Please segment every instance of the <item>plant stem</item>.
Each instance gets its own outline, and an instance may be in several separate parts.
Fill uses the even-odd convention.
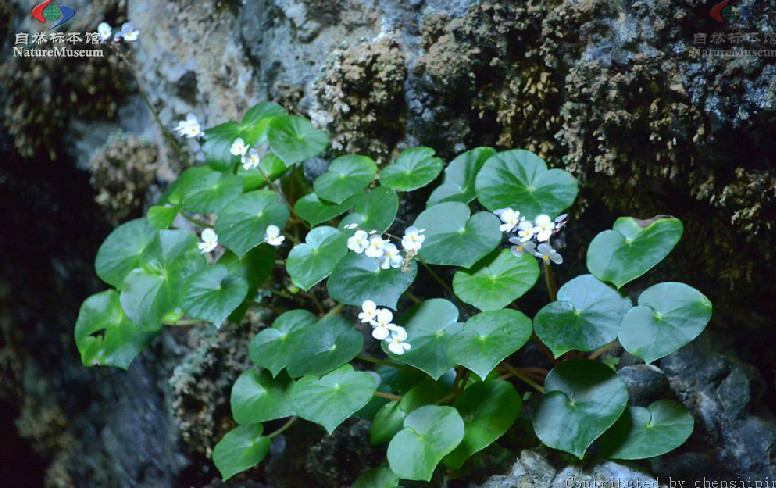
[[[319,316],[324,316],[326,313],[322,305],[315,295],[313,293],[309,293],[303,292],[305,296],[310,297],[313,302],[318,310]]]
[[[252,306],[267,309],[277,313],[283,313],[289,310],[282,307],[279,307],[272,305],[254,301],[249,299],[248,303]]]
[[[501,367],[505,370],[541,393],[544,393],[544,388],[526,375],[519,369],[505,362],[501,362]]]
[[[449,293],[455,296],[453,289],[438,276],[429,265],[422,261],[419,261],[427,270],[434,279]]]
[[[290,234],[286,232],[283,232],[283,235],[295,244],[299,244],[300,242],[298,238],[294,235]]]
[[[207,325],[207,323],[200,320],[194,319],[181,319],[174,323],[166,323],[163,325],[170,326],[190,326]]]
[[[551,302],[557,301],[557,286],[551,264],[549,262],[545,262],[544,265],[545,277],[545,281],[547,289]]]
[[[285,424],[275,431],[267,435],[268,438],[273,438],[281,434],[291,427],[298,417],[294,416],[295,417],[290,417],[288,421]]]
[[[414,368],[401,364],[395,362],[361,354],[359,354],[356,358],[362,361],[372,363],[378,365],[386,366],[391,367],[395,369],[399,369],[414,372]]]
[[[378,391],[376,391],[372,394],[376,397],[385,398],[390,400],[399,401],[400,401],[404,398],[401,396],[392,394]]]
[[[185,212],[183,211],[179,213],[185,218],[183,219],[185,219],[194,224],[201,227],[211,228],[215,227],[213,225],[203,221],[190,216]]]
[[[325,316],[328,317],[328,316],[337,315],[341,312],[345,305],[342,303],[340,303],[335,306],[331,308]]]
[[[615,340],[600,348],[592,353],[588,358],[588,359],[592,360],[596,359],[606,352],[612,349],[620,343],[615,339]]]
[[[410,292],[406,290],[405,294],[408,298],[416,304],[418,304],[422,302],[423,301]]]

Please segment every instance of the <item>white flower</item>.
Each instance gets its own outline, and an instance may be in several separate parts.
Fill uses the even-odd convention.
[[[362,311],[358,317],[362,323],[371,323],[376,318],[377,314],[377,310],[375,302],[371,300],[365,300],[362,305]]]
[[[531,240],[523,242],[520,238],[512,237],[508,240],[515,246],[512,246],[511,251],[515,256],[519,257],[526,253],[534,256],[536,249],[536,244]]]
[[[500,227],[501,232],[511,232],[520,222],[520,212],[514,210],[510,208],[504,208],[496,211],[496,215],[500,218],[503,223]]]
[[[421,235],[421,233],[425,232],[425,229],[419,229],[414,226],[411,226],[405,230],[405,234],[402,240],[402,245],[405,251],[418,252],[421,248],[422,245],[425,240],[425,236]]]
[[[269,225],[266,230],[264,241],[269,244],[276,247],[280,246],[285,239],[285,237],[280,234],[280,230],[278,226],[274,225]]]
[[[344,229],[349,230],[353,230],[358,228],[358,224],[354,223],[353,223],[343,226]]]
[[[379,263],[382,269],[396,268],[400,268],[402,265],[404,260],[400,253],[398,249],[393,243],[389,243],[385,245],[384,252],[383,256],[379,258]]]
[[[378,310],[376,319],[371,322],[373,326],[372,336],[376,339],[381,340],[388,338],[395,325],[390,322],[393,320],[393,313],[387,309]]]
[[[534,227],[532,223],[527,221],[521,221],[518,225],[518,230],[517,234],[522,242],[530,241],[534,235],[534,231],[535,231]]]
[[[101,42],[105,42],[111,38],[112,32],[112,28],[107,22],[103,22],[98,25],[97,31]]]
[[[129,42],[138,40],[139,35],[139,31],[135,30],[134,29],[132,24],[127,22],[122,25],[120,31],[114,35],[114,40],[118,41],[122,39]]]
[[[535,226],[533,230],[534,233],[537,234],[537,240],[540,242],[548,241],[550,238],[555,228],[555,224],[549,216],[543,214],[537,216],[535,220]]]
[[[364,250],[367,256],[375,258],[379,258],[383,256],[386,245],[388,242],[378,235],[374,235],[370,238],[368,247]]]
[[[185,120],[179,122],[175,130],[177,131],[179,135],[189,138],[196,138],[202,136],[201,127],[195,115],[193,114],[188,114]]]
[[[213,251],[217,247],[218,243],[218,236],[212,229],[208,228],[201,233],[202,242],[198,245],[201,252],[206,253]]]
[[[351,250],[359,254],[363,253],[369,245],[369,237],[367,233],[362,230],[358,230],[355,234],[348,239],[347,243],[347,247]]]
[[[542,259],[544,263],[548,263],[551,261],[556,264],[563,264],[563,259],[561,255],[547,243],[542,243],[537,247],[537,251],[534,255],[537,257]]]
[[[403,334],[398,334],[395,330],[391,336],[388,342],[388,347],[390,351],[394,354],[399,355],[403,355],[407,351],[411,350],[411,344],[404,342],[406,339],[406,332]]]
[[[253,148],[245,155],[243,155],[241,161],[244,169],[247,170],[258,167],[260,159],[257,149]]]
[[[249,146],[246,145],[242,138],[237,138],[233,143],[230,150],[231,154],[237,156],[243,156],[247,153]]]

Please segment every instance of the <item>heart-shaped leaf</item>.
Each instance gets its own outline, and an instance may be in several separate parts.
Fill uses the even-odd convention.
[[[340,228],[350,224],[357,224],[360,229],[367,231],[376,231],[381,233],[388,229],[393,223],[397,213],[398,207],[398,197],[394,191],[384,187],[378,187],[371,190],[364,196],[355,203],[355,207],[352,213],[344,218],[340,224]]]
[[[390,441],[403,427],[404,420],[408,414],[425,405],[434,404],[448,393],[442,388],[438,382],[427,379],[411,389],[402,397],[401,401],[392,401],[385,404],[376,414],[372,423],[370,441],[372,445],[378,445]]]
[[[256,294],[258,287],[265,282],[274,268],[275,264],[275,256],[274,248],[268,245],[260,245],[250,251],[240,259],[233,252],[229,251],[225,252],[219,260],[217,264],[228,267],[230,275],[242,277],[248,284],[248,291],[247,296],[253,298]],[[228,320],[233,323],[239,324],[251,304],[245,301],[229,315]]]
[[[283,313],[275,320],[271,328],[264,329],[257,334],[249,345],[249,352],[252,362],[258,366],[266,368],[275,376],[286,366],[295,352],[292,337],[300,331],[308,327],[314,327],[317,323],[317,317],[309,311],[303,310],[294,310]]]
[[[397,476],[389,469],[385,468],[373,468],[365,472],[352,484],[350,488],[397,488],[399,480]]]
[[[184,293],[182,305],[187,314],[192,317],[208,321],[219,327],[233,311],[243,302],[249,290],[249,284],[242,276],[230,274],[229,269],[224,266],[216,265],[207,267],[190,276]]]
[[[218,213],[227,205],[239,197],[243,191],[243,180],[238,176],[210,170],[192,181],[185,188],[183,199],[185,209],[195,213]]]
[[[275,225],[282,229],[285,225],[289,215],[288,209],[274,192],[266,190],[258,190],[244,194],[225,207],[220,214],[215,227],[221,243],[241,257],[264,241],[266,230],[269,225]]]
[[[466,367],[484,379],[501,361],[522,347],[528,340],[532,333],[531,320],[520,312],[512,309],[502,309],[478,314],[468,320],[460,331],[455,334],[449,341],[447,345],[447,355],[457,363]]]
[[[413,307],[400,318],[399,323],[403,324],[408,334],[407,342],[413,347],[403,355],[388,353],[393,359],[413,366],[428,374],[433,378],[437,379],[456,364],[447,354],[447,347],[452,337],[462,329],[463,325],[457,322],[458,310],[451,302],[443,299],[432,299],[423,302]],[[384,344],[382,348],[387,349]]]
[[[287,394],[291,383],[285,375],[274,379],[267,370],[261,373],[252,369],[241,374],[232,387],[230,401],[232,416],[238,424],[254,424],[291,416],[294,412]]]
[[[245,169],[242,165],[238,166],[237,175],[242,179],[243,185],[243,192],[248,192],[266,187],[269,181],[273,181],[286,174],[291,167],[272,153],[266,155],[261,159],[257,168],[253,168]]]
[[[436,153],[432,148],[420,147],[403,151],[392,164],[383,169],[380,176],[381,185],[385,186],[398,191],[411,191],[425,186],[433,181],[443,169],[443,160],[432,156]]]
[[[330,275],[338,264],[347,253],[347,237],[335,228],[325,226],[313,229],[307,234],[305,243],[299,244],[292,249],[288,257],[286,265],[287,271],[293,282],[302,289],[307,290]]]
[[[272,119],[268,133],[268,139],[271,150],[287,164],[292,165],[306,160],[323,152],[326,148],[329,141],[326,133],[313,127],[310,121],[301,117],[293,116],[280,116]]]
[[[470,268],[483,257],[495,249],[501,241],[503,235],[499,229],[499,218],[488,212],[480,212],[470,217],[471,213],[467,205],[459,202],[448,202],[430,207],[420,214],[414,224],[417,228],[426,230],[425,234],[426,238],[420,251],[420,257],[428,264],[460,266]]]
[[[137,267],[140,256],[156,235],[157,231],[146,219],[136,219],[125,223],[116,228],[106,239],[100,247],[97,254],[95,262],[96,273],[103,281],[112,286],[120,288],[124,280],[131,270]]]
[[[355,372],[352,366],[346,365],[320,378],[305,376],[292,385],[289,394],[292,406],[299,416],[312,422],[320,424],[330,433],[345,420],[368,403],[376,389],[376,383],[374,378],[370,373]]]
[[[448,166],[445,171],[443,184],[434,190],[428,200],[427,206],[450,201],[468,203],[476,197],[475,183],[477,174],[488,159],[497,153],[491,148],[480,147],[470,150],[456,157]]]
[[[456,399],[453,405],[458,411],[464,422],[464,437],[460,445],[443,459],[444,464],[453,468],[460,468],[466,459],[488,446],[503,435],[512,425],[520,414],[522,403],[520,395],[510,383],[503,381],[490,380],[477,383],[466,389],[461,396]]]
[[[683,283],[668,282],[654,285],[643,292],[639,298],[639,306],[632,308],[623,319],[619,334],[620,341],[626,350],[650,363],[676,351],[696,338],[705,328],[712,316],[712,304],[704,295],[697,290]]]
[[[591,275],[582,275],[568,282],[558,291],[558,301],[548,304],[537,313],[534,319],[534,328],[538,337],[552,350],[553,354],[557,357],[570,350],[590,351],[602,347],[616,338],[622,319],[631,306],[630,300],[621,296],[618,291],[599,281]]]
[[[327,171],[316,179],[314,183],[314,192],[322,199],[336,204],[340,204],[362,190],[374,180],[377,171],[377,167],[374,161],[366,156],[352,155],[346,155],[337,158],[332,162]]]
[[[221,474],[223,482],[237,474],[258,465],[270,451],[270,438],[261,436],[263,429],[261,424],[254,425],[240,425],[226,434],[216,445],[213,450],[213,461]]]
[[[132,361],[150,342],[157,334],[143,332],[126,317],[120,305],[118,293],[112,289],[88,297],[81,306],[75,328],[75,341],[80,353],[82,364],[86,366],[101,365],[117,367],[123,369],[127,369]]]
[[[168,205],[159,205],[150,207],[147,213],[146,218],[151,226],[157,229],[167,229],[174,221],[181,209],[181,205],[166,204]]]
[[[539,274],[539,268],[535,258],[526,253],[517,258],[509,250],[505,249],[494,253],[477,263],[473,268],[456,272],[453,279],[453,287],[456,294],[462,300],[485,311],[502,309],[531,289],[537,281]]]
[[[376,260],[365,255],[350,252],[339,263],[327,282],[327,288],[332,298],[336,301],[350,305],[359,306],[366,300],[372,300],[379,306],[385,306],[395,309],[398,299],[407,290],[414,280],[417,274],[417,265],[413,260],[405,272],[397,268],[381,269]]]
[[[476,178],[476,188],[477,196],[482,204],[491,211],[508,207],[518,210],[528,219],[533,219],[540,214],[558,215],[573,203],[578,193],[578,183],[570,173],[560,169],[547,169],[545,161],[532,152],[524,150],[511,150],[494,155],[485,163]]]
[[[660,400],[653,403],[647,408],[631,406],[620,418],[608,432],[602,436],[600,444],[600,456],[614,459],[633,460],[649,458],[659,456],[675,449],[683,444],[693,432],[694,422],[692,414],[680,403],[669,400]]]
[[[315,226],[332,219],[344,213],[355,205],[364,196],[360,194],[355,195],[341,204],[335,204],[320,200],[318,196],[314,193],[310,193],[295,202],[294,208],[294,213],[308,222],[313,226]]]
[[[353,325],[340,315],[332,315],[322,319],[315,325],[309,325],[290,334],[290,349],[292,353],[287,360],[287,371],[291,377],[295,378],[305,375],[311,375],[320,376],[333,370],[353,359],[361,350],[363,346],[363,336],[354,329]]]
[[[599,233],[592,241],[587,252],[587,266],[591,273],[601,281],[610,282],[619,288],[631,281],[641,276],[655,266],[666,257],[679,241],[683,232],[683,225],[679,219],[662,217],[647,220],[640,220],[629,217],[618,218],[611,230]]]
[[[571,360],[563,363],[550,372],[545,381],[545,393],[539,401],[534,412],[533,422],[534,430],[541,441],[549,447],[571,453],[581,459],[589,446],[615,423],[625,409],[628,399],[628,393],[625,385],[612,369],[602,363],[588,360]]]
[[[261,102],[250,109],[246,112],[242,120],[243,130],[241,136],[247,144],[254,146],[266,140],[271,121],[276,117],[285,116],[287,112],[279,105],[272,102]]]
[[[391,470],[401,479],[429,481],[439,461],[458,446],[464,438],[464,423],[455,408],[446,406],[429,406],[419,408],[406,417],[404,424],[404,429],[393,438],[388,447],[387,456]]]

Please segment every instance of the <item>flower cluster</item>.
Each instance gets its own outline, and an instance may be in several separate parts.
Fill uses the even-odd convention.
[[[261,158],[257,148],[251,148],[242,138],[238,138],[233,141],[230,149],[230,153],[235,156],[240,156],[242,165],[245,170],[253,169],[258,167]]]
[[[177,127],[175,129],[177,133],[181,136],[189,138],[197,138],[203,135],[199,122],[194,114],[188,114],[185,120],[179,122]]]
[[[554,220],[549,216],[544,214],[538,215],[532,222],[520,216],[520,212],[509,208],[504,208],[493,212],[503,221],[499,229],[503,232],[510,233],[514,232],[517,234],[509,237],[509,242],[515,245],[511,249],[513,254],[518,257],[526,253],[542,259],[544,263],[552,262],[556,264],[563,264],[563,258],[549,243],[551,236],[562,228],[566,223],[567,215],[561,215]]]
[[[139,31],[134,29],[133,25],[127,22],[122,25],[118,32],[113,35],[113,29],[107,22],[103,22],[98,25],[97,31],[101,42],[106,42],[113,36],[114,43],[123,40],[129,42],[137,41],[139,37]]]
[[[369,233],[363,230],[356,230],[355,234],[348,239],[346,247],[359,254],[363,253],[370,257],[375,258],[382,269],[401,268],[405,260],[410,260],[418,253],[425,239],[422,233],[426,231],[413,226],[405,229],[405,234],[401,241],[406,257],[402,255],[397,246],[373,231]],[[357,224],[349,224],[344,227],[349,230],[357,229]]]
[[[362,311],[358,317],[362,323],[368,323],[373,327],[372,336],[378,340],[385,340],[388,345],[388,349],[394,354],[401,355],[410,350],[412,346],[406,342],[407,338],[407,331],[402,327],[392,323],[393,317],[393,313],[389,310],[384,308],[378,309],[374,301],[367,300],[362,303]]]

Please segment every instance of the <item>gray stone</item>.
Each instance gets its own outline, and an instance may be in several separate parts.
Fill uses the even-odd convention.
[[[618,375],[625,383],[629,393],[629,401],[631,405],[638,406],[647,406],[657,400],[665,398],[670,392],[669,385],[664,373],[655,366],[642,364],[640,365],[628,366],[620,368],[617,372]]]

